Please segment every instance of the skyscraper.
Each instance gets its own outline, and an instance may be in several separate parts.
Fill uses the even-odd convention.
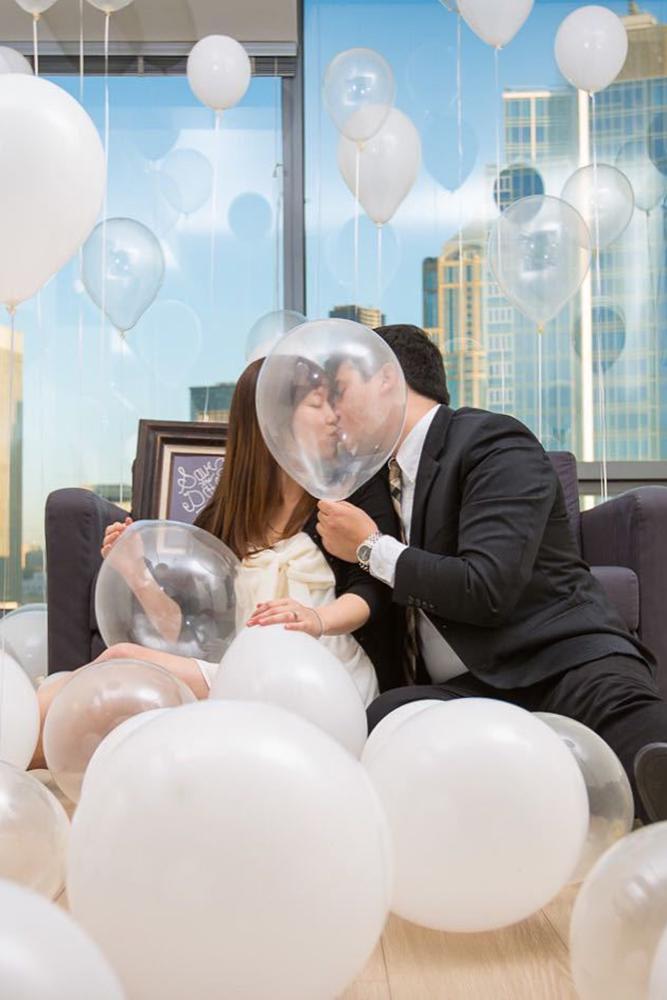
[[[333,307],[328,314],[332,318],[340,318],[350,320],[366,326],[372,329],[378,326],[384,325],[385,320],[385,316],[379,309],[370,307],[365,307],[349,304],[351,305],[342,305]]]
[[[14,607],[20,600],[21,592],[22,476],[22,413],[23,381],[23,334],[15,333],[13,353],[9,328],[0,327],[0,403],[5,410],[0,416],[0,608]],[[10,415],[8,410],[10,395],[12,403]]]

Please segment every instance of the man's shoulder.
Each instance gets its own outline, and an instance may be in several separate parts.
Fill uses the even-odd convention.
[[[521,435],[531,439],[538,443],[537,439],[531,430],[518,419],[508,414],[470,407],[462,407],[451,412],[450,432],[467,439],[474,436],[495,436],[505,434],[509,436]]]

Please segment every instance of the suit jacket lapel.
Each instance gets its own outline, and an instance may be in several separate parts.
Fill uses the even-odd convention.
[[[426,503],[434,481],[440,469],[440,465],[437,460],[444,448],[445,438],[453,412],[447,405],[441,405],[438,412],[433,420],[426,436],[418,468],[410,531],[410,545],[422,548],[424,540],[424,517]]]

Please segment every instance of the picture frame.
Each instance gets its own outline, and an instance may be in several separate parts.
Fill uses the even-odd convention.
[[[223,423],[139,420],[137,451],[132,474],[132,519],[163,519],[192,524],[212,495],[224,460],[227,441],[227,425]]]

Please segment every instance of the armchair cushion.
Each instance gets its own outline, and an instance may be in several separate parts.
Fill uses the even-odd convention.
[[[619,613],[629,631],[636,635],[639,627],[639,581],[635,572],[625,567],[615,566],[593,566],[590,570],[602,586],[612,604]]]

